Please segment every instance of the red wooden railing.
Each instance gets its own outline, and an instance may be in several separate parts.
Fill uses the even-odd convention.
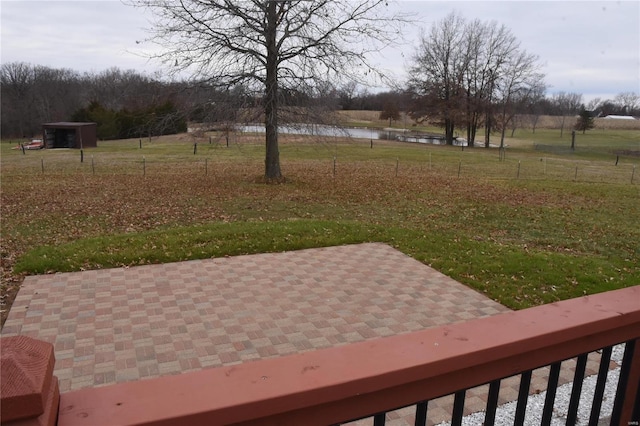
[[[204,425],[227,424],[258,425],[329,425],[364,417],[439,397],[624,342],[635,344],[636,351],[627,355],[626,382],[621,385],[618,412],[618,423],[625,426],[638,420],[634,411],[640,384],[640,286],[627,288],[412,333],[283,357],[153,379],[69,392],[61,395],[58,425]]]

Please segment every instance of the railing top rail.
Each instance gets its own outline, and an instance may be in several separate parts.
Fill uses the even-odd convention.
[[[416,332],[332,348],[238,365],[66,393],[61,396],[59,426],[112,424],[129,425],[226,424],[278,424],[282,422],[304,424],[330,424],[444,395],[604,347],[640,337],[640,286],[618,290]]]

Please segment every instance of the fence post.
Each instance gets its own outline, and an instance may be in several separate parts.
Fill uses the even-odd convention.
[[[633,185],[635,172],[636,168],[636,165],[633,165],[631,178],[631,182]]]
[[[336,174],[336,157],[334,154],[333,161],[333,175],[335,178]]]
[[[519,179],[520,173],[521,163],[520,159],[518,162],[517,173],[517,179]]]
[[[43,175],[44,173],[44,161],[45,160],[41,159],[41,169]]]
[[[397,177],[398,176],[399,164],[399,157],[397,157],[396,162],[395,176]]]

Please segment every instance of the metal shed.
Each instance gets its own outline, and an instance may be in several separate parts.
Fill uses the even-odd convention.
[[[42,125],[43,131],[43,141],[46,148],[71,148],[80,149],[93,147],[97,147],[97,124],[85,122],[58,122],[54,123],[46,123]]]

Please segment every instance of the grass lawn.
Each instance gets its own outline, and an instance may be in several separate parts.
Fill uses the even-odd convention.
[[[3,320],[24,275],[123,266],[374,241],[385,242],[513,309],[640,284],[640,157],[629,152],[640,151],[640,130],[597,130],[577,135],[577,150],[567,151],[571,131],[559,139],[559,130],[541,129],[535,132],[519,130],[509,139],[505,160],[500,161],[497,149],[471,149],[376,141],[372,149],[368,140],[281,136],[281,161],[287,184],[269,186],[259,183],[263,170],[263,144],[261,135],[232,135],[228,148],[221,134],[199,140],[183,135],[147,140],[100,142],[98,148],[85,150],[82,164],[78,150],[29,151],[24,155],[5,140],[1,147],[2,282]]]

